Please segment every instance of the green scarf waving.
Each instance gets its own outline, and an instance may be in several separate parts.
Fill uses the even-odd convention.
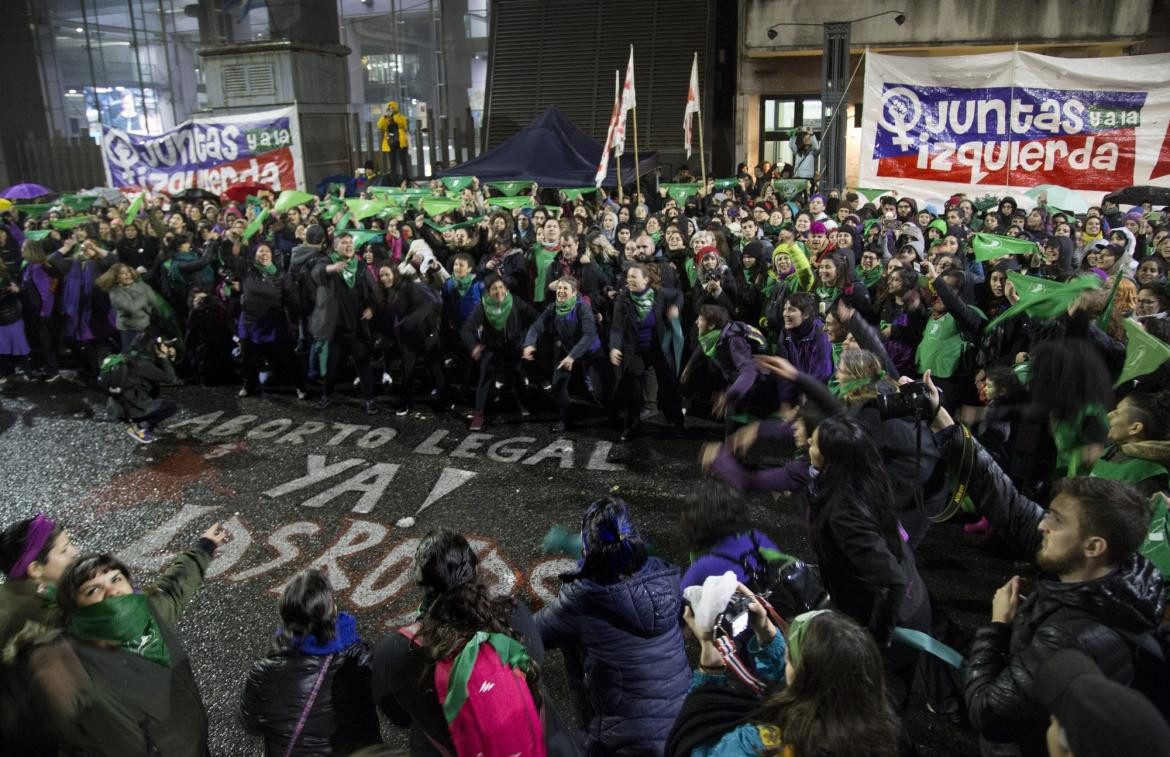
[[[117,642],[122,650],[145,658],[163,666],[170,666],[171,658],[158,623],[148,610],[148,597],[143,594],[131,594],[108,598],[96,604],[80,608],[69,616],[69,627],[71,632],[82,639]]]
[[[359,262],[359,258],[355,255],[349,258],[348,261],[336,252],[330,252],[330,259],[335,263],[340,262],[345,263],[346,267],[342,271],[342,277],[344,282],[347,287],[352,289],[356,285]]]
[[[700,334],[698,338],[700,346],[705,356],[714,359],[716,352],[718,343],[723,330],[713,328],[704,333]]]
[[[571,312],[574,309],[577,302],[577,296],[573,295],[562,302],[558,300],[555,303],[555,311],[557,316],[564,316]]]
[[[630,297],[634,305],[637,316],[639,322],[645,320],[652,308],[654,303],[654,289],[647,287],[643,292],[639,293],[630,290]]]
[[[485,297],[481,300],[483,307],[486,320],[490,323],[492,327],[498,331],[504,331],[508,319],[512,311],[513,303],[513,298],[511,292],[507,292],[503,301],[497,301],[493,298],[489,296]]]

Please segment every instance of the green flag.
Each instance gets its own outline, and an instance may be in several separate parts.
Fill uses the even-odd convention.
[[[397,187],[389,186],[367,186],[366,191],[383,197],[388,201],[396,201],[408,194]]]
[[[853,191],[865,198],[866,202],[875,203],[881,196],[894,195],[894,191],[889,189],[877,188],[854,187]]]
[[[470,176],[450,176],[441,178],[443,184],[449,192],[457,193],[468,187],[473,183],[474,177]]]
[[[979,232],[972,237],[971,245],[977,261],[985,261],[1010,255],[1019,255],[1035,253],[1039,251],[1037,244],[1032,241],[989,233]]]
[[[985,331],[990,331],[1001,322],[1024,312],[1039,318],[1054,318],[1067,310],[1068,306],[1084,292],[1099,287],[1102,281],[1094,275],[1078,276],[1066,282],[1058,282],[1020,274],[1009,270],[1006,275],[1018,294],[1019,300],[985,326]]]
[[[585,187],[583,188],[563,188],[560,190],[564,195],[567,202],[573,202],[584,195],[599,191],[597,187]]]
[[[686,199],[695,195],[702,185],[697,183],[663,183],[658,186],[667,188],[668,196],[673,199],[680,205],[684,204]]]
[[[738,179],[732,178],[728,178],[724,179],[716,179],[713,183],[713,189],[718,190],[737,187],[739,183]]]
[[[1132,320],[1125,320],[1124,325],[1127,336],[1127,344],[1126,357],[1121,375],[1114,387],[1119,386],[1134,378],[1142,376],[1154,371],[1170,358],[1170,346],[1148,333]]]
[[[791,197],[806,191],[810,182],[806,179],[773,179],[771,183],[777,194],[783,197]]]
[[[500,181],[488,182],[488,186],[496,189],[508,197],[512,197],[532,187],[535,182],[528,180],[514,180],[510,181]]]
[[[999,202],[998,198],[991,194],[987,194],[972,201],[977,212],[982,213],[991,208],[998,206]]]
[[[345,200],[345,205],[352,213],[354,219],[359,221],[379,213],[389,207],[388,203],[374,200],[352,199]]]
[[[348,228],[348,226],[353,220],[351,211],[347,211],[338,221],[334,228],[334,234]]]
[[[404,212],[402,208],[396,205],[391,204],[387,204],[387,207],[378,213],[377,213],[376,217],[382,220],[388,220],[396,216],[400,215]]]
[[[548,212],[558,219],[563,215],[563,208],[559,206],[551,206],[547,205],[542,207]]]
[[[1108,325],[1112,319],[1116,295],[1122,279],[1120,271],[1116,276],[1107,300],[1106,307],[1098,318],[1097,325],[1103,331],[1107,330]]]
[[[61,202],[74,210],[87,211],[93,206],[97,199],[96,196],[67,195],[61,196]]]
[[[263,209],[248,225],[243,232],[243,238],[246,242],[261,229],[264,223],[270,214],[270,209]]]
[[[386,233],[384,230],[364,230],[357,229],[346,232],[352,237],[354,244],[354,248],[357,249],[370,242],[382,240]]]
[[[37,203],[33,204],[17,204],[12,206],[12,209],[30,216],[39,216],[54,206],[54,203]]]
[[[428,219],[424,221],[424,224],[442,234],[451,231],[461,228],[473,228],[478,222],[482,220],[483,215],[475,218],[466,220],[458,223],[442,226]]]
[[[307,204],[316,200],[315,196],[309,193],[292,190],[284,190],[278,197],[273,207],[273,212],[278,213],[284,213],[296,206]]]
[[[512,196],[506,197],[491,197],[486,200],[486,204],[490,206],[512,209],[527,207],[533,207],[535,204],[534,199],[531,195],[519,197]]]
[[[50,233],[50,230],[36,230],[24,232],[27,239],[34,241],[41,241],[48,237]]]
[[[421,207],[423,211],[427,216],[434,217],[439,216],[457,209],[462,205],[462,200],[458,198],[448,198],[428,197],[421,199]]]
[[[80,215],[54,221],[50,222],[54,228],[63,231],[72,229],[90,222],[89,216]]]
[[[131,204],[127,210],[123,220],[124,224],[129,224],[135,220],[144,203],[144,193],[140,193]]]

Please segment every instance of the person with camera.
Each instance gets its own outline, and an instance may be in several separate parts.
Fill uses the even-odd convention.
[[[789,148],[793,155],[792,174],[793,178],[806,179],[814,182],[818,180],[820,175],[818,163],[821,145],[818,139],[810,127],[803,127],[793,132],[789,140]]]
[[[177,413],[177,403],[172,399],[160,397],[160,386],[180,384],[173,365],[176,355],[175,344],[147,332],[142,333],[131,345],[128,351],[111,355],[104,360],[100,369],[98,384],[108,393],[107,410],[113,419],[128,423],[127,433],[139,443],[146,444],[155,441],[153,431],[161,422]]]
[[[130,569],[112,553],[91,553],[78,556],[64,572],[57,588],[57,600],[65,617],[65,635],[55,630],[43,634],[29,659],[34,681],[32,689],[48,712],[63,753],[119,757],[127,755],[159,755],[200,757],[207,754],[208,720],[189,656],[175,627],[190,599],[201,586],[215,550],[229,539],[227,533],[219,523],[208,528],[191,548],[179,555],[158,580],[137,590],[132,584]]]
[[[389,173],[398,181],[409,181],[410,163],[408,150],[407,117],[400,112],[396,101],[388,101],[384,113],[378,119],[376,125],[382,135],[381,148],[383,170]]]
[[[748,646],[758,673],[769,686],[762,699],[746,696],[727,685],[725,662],[713,642],[713,630],[697,626],[693,608],[684,610],[684,619],[700,643],[700,664],[693,677],[692,689],[668,737],[666,756],[733,757],[775,753],[788,757],[815,757],[822,754],[837,757],[896,757],[906,742],[883,676],[883,658],[878,646],[864,627],[845,614],[829,610],[810,611],[793,618],[785,635],[778,632],[761,603],[741,583],[736,590],[747,601],[746,608],[754,637]]]
[[[688,691],[689,669],[678,619],[682,603],[678,568],[649,554],[624,500],[611,495],[593,502],[583,514],[580,533],[584,558],[577,572],[563,575],[558,597],[536,615],[535,621],[546,649],[562,648],[571,688],[586,734],[586,753],[593,755],[660,753],[667,733]]]
[[[374,400],[370,355],[372,339],[369,322],[379,304],[374,284],[355,254],[353,237],[345,230],[338,232],[328,262],[319,260],[312,272],[312,280],[316,284],[315,307],[310,319],[310,329],[314,338],[328,342],[327,365],[323,393],[316,406],[322,410],[330,406],[344,359],[352,357],[360,381],[366,415],[377,414],[378,408]]]
[[[1138,663],[1139,650],[1163,618],[1166,599],[1163,575],[1139,550],[1147,534],[1151,513],[1147,499],[1127,483],[1089,476],[1057,480],[1048,508],[1025,497],[977,441],[942,406],[932,375],[923,377],[936,413],[933,424],[944,459],[961,473],[969,497],[1018,559],[1034,560],[1041,572],[1033,582],[1014,576],[997,591],[992,602],[990,624],[979,628],[960,674],[970,720],[982,739],[985,753],[1043,755],[1048,718],[1036,697],[1035,680],[1040,667],[1061,649],[1076,649],[1088,655],[1109,679],[1129,686],[1142,679]],[[1165,680],[1156,683],[1162,692],[1143,691],[1148,695],[1165,694]]]

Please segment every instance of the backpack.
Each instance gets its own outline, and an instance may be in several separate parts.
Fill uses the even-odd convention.
[[[437,662],[434,671],[435,689],[458,757],[490,757],[496,755],[523,757],[544,757],[546,750],[542,717],[534,701],[526,679],[526,670],[532,664],[524,645],[504,634],[479,631],[471,638],[458,655]],[[417,629],[417,624],[399,631],[412,640]]]
[[[756,327],[744,322],[735,321],[731,323],[729,331],[727,332],[729,336],[739,336],[745,339],[750,348],[753,355],[764,355],[768,354],[768,344],[767,339],[763,333]]]

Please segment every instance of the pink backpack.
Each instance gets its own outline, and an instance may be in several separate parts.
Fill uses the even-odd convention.
[[[546,748],[541,713],[537,710],[525,677],[530,661],[526,650],[521,643],[503,634],[480,631],[473,636],[457,656],[437,662],[434,673],[436,690],[458,757],[546,757]],[[399,632],[412,638],[416,629],[406,627]]]

